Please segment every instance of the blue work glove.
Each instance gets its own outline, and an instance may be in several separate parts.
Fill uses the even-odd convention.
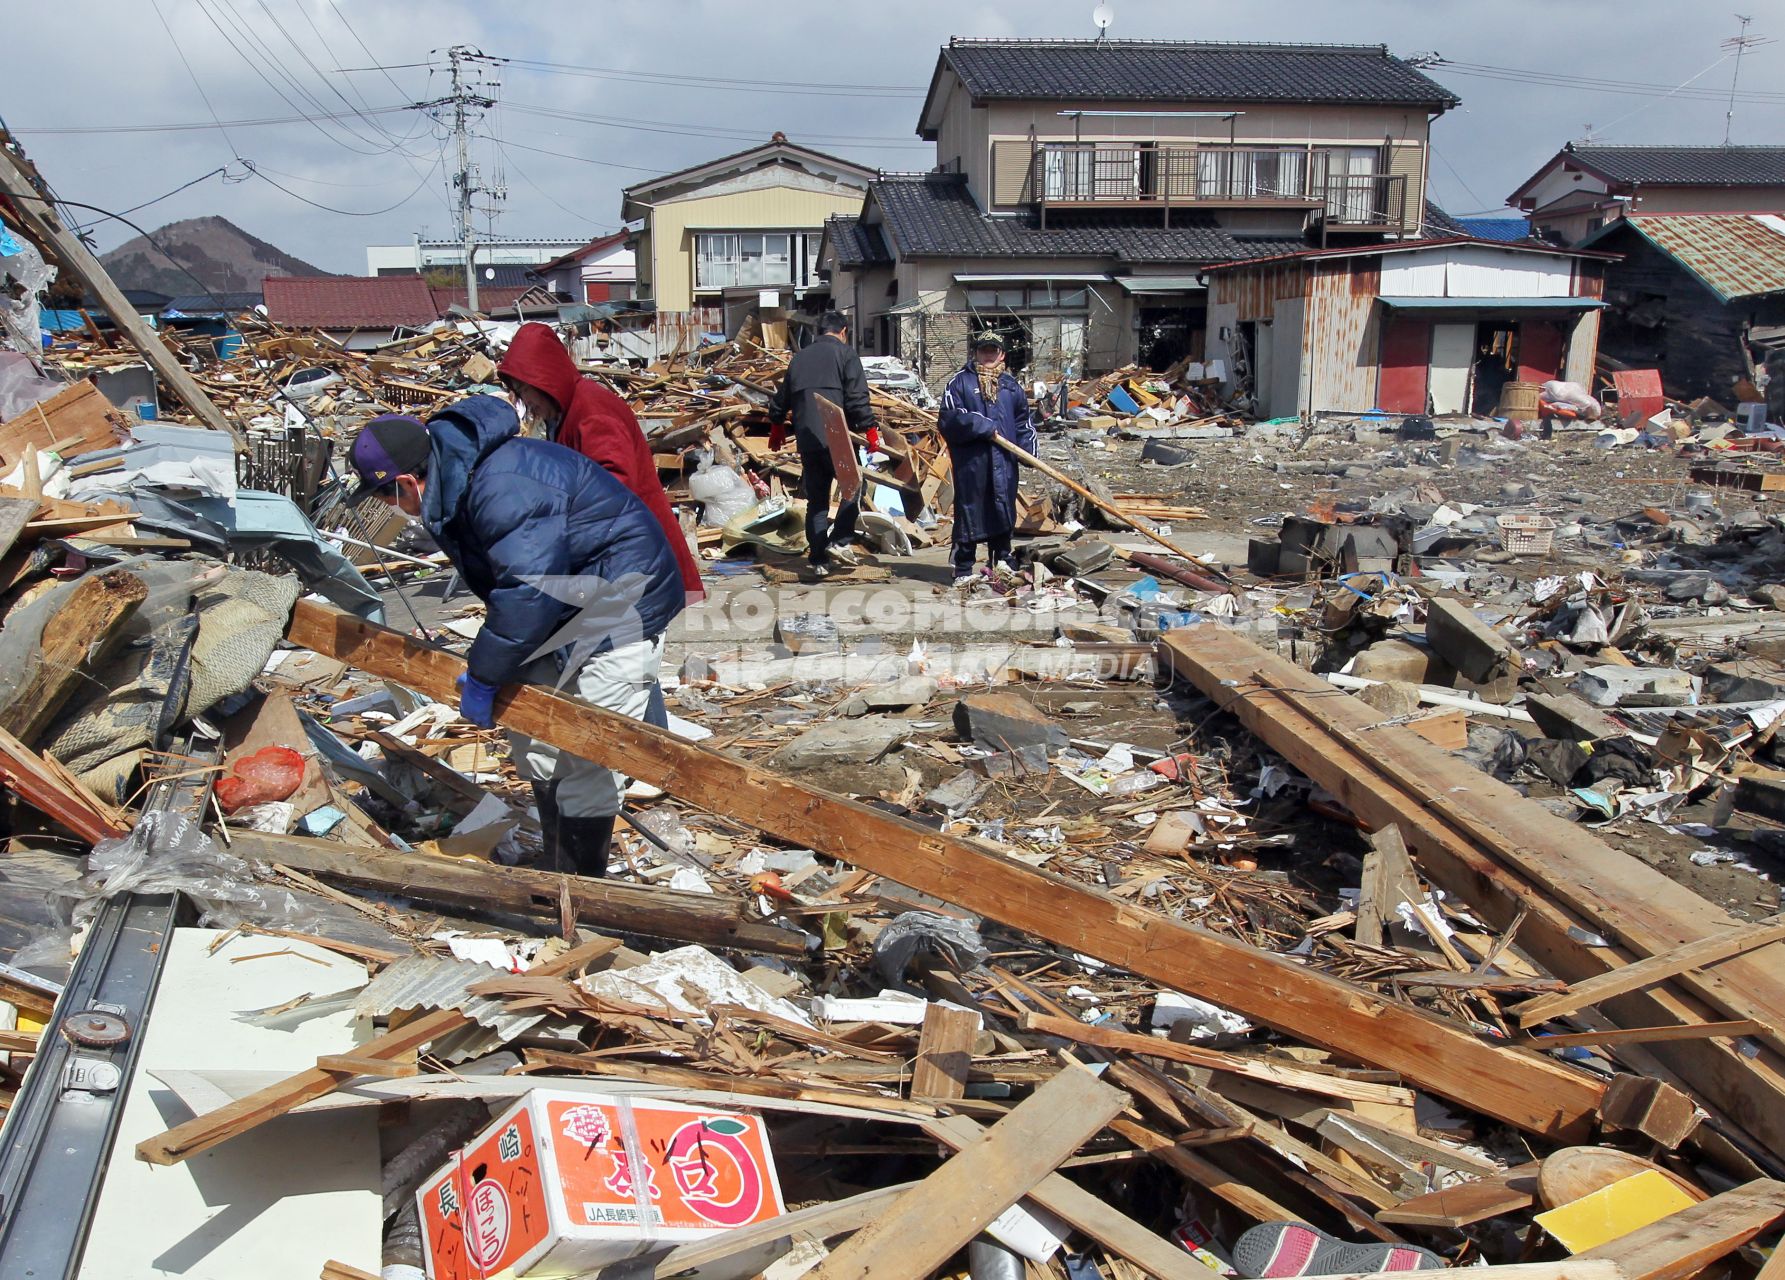
[[[493,701],[499,686],[488,685],[467,673],[462,673],[457,679],[457,686],[460,692],[459,715],[465,720],[479,727],[488,729],[494,727]]]

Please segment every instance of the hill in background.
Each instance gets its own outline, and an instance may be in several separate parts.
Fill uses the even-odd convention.
[[[267,275],[331,275],[251,235],[223,217],[209,216],[173,222],[151,233],[155,241],[169,252],[164,254],[142,236],[135,237],[100,257],[102,262],[120,288],[146,289],[177,297],[199,291],[194,276],[209,289],[219,291],[259,291]],[[186,270],[169,261],[170,253]]]

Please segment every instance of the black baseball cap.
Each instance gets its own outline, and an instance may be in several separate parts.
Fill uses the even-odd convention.
[[[431,453],[431,442],[424,422],[410,415],[390,414],[373,418],[360,431],[349,450],[349,462],[360,480],[345,499],[349,506],[357,506],[378,491],[389,488],[400,475],[425,473]]]
[[[1006,346],[1003,336],[996,330],[986,329],[976,335],[973,345],[975,349],[989,346],[1004,350]]]

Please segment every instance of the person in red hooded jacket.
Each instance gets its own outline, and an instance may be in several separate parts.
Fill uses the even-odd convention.
[[[557,333],[544,323],[532,322],[520,326],[497,370],[505,385],[521,402],[527,416],[545,424],[547,438],[600,464],[643,502],[660,523],[676,557],[689,605],[705,596],[700,572],[659,478],[653,455],[633,412],[624,399],[595,380],[581,375]]]

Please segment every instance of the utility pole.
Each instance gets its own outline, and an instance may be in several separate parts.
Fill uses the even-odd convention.
[[[475,268],[476,232],[474,220],[476,195],[484,194],[492,200],[487,212],[494,213],[494,203],[506,198],[505,188],[484,186],[469,150],[474,126],[484,113],[496,105],[496,100],[485,91],[499,88],[499,82],[487,79],[472,69],[474,64],[494,64],[502,60],[459,44],[448,50],[452,88],[448,96],[417,104],[421,109],[451,108],[456,151],[456,170],[453,179],[457,194],[457,234],[464,248],[464,264],[469,308],[478,310],[478,292]]]

